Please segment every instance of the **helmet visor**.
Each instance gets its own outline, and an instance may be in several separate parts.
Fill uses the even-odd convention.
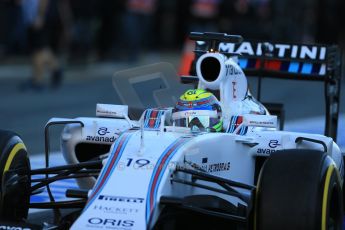
[[[210,125],[210,117],[208,116],[188,116],[190,117],[177,119],[175,121],[175,125],[181,127],[191,127],[196,126],[200,129],[208,128]]]
[[[175,112],[173,115],[173,119],[175,123],[176,126],[183,127],[191,127],[195,126],[199,128],[200,129],[205,129],[213,125],[214,121],[217,120],[219,121],[218,116],[216,111],[210,111],[194,110],[190,110],[188,111],[183,111]]]
[[[189,116],[188,119],[188,127],[191,127],[196,126],[200,129],[207,128],[210,126],[210,117],[208,116]]]

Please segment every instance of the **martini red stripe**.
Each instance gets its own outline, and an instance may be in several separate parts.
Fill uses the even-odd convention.
[[[157,110],[153,110],[150,116],[149,121],[149,127],[152,128],[154,127],[158,113],[158,112]]]
[[[240,125],[241,125],[243,121],[243,117],[242,116],[238,116],[235,127],[236,128]],[[236,133],[238,134],[242,131],[240,130]]]
[[[163,167],[164,167],[165,162],[170,155],[179,145],[182,141],[181,139],[180,141],[175,144],[165,155],[162,159],[162,160],[157,171],[156,171],[150,192],[150,212],[152,212],[153,208],[154,197],[154,192],[158,178],[161,172]]]
[[[269,61],[265,61],[265,68],[269,70],[280,70],[280,69],[282,62],[280,61],[267,60]]]
[[[197,102],[197,106],[198,105],[206,104],[210,102],[210,100],[207,100],[203,101]]]
[[[91,195],[89,200],[90,200],[97,194],[99,190],[102,186],[104,184],[105,180],[108,176],[111,170],[115,163],[119,153],[125,141],[128,134],[123,134],[125,135],[120,142],[117,148],[110,164],[107,169],[107,170],[102,179],[99,185],[96,189]]]

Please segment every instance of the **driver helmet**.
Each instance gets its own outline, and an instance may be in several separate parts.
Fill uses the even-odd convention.
[[[181,95],[172,112],[172,118],[175,126],[184,127],[188,127],[194,130],[206,131],[215,132],[221,132],[223,124],[221,116],[221,107],[219,102],[215,96],[211,93],[203,89],[191,89],[186,91],[183,95]]]

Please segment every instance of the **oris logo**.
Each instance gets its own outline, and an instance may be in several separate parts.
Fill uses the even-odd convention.
[[[99,226],[116,227],[131,227],[133,226],[135,222],[132,220],[111,219],[106,218],[93,217],[93,218],[88,219],[88,223],[94,226]]]

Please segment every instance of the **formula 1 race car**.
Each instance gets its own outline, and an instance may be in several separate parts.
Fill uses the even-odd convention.
[[[191,33],[190,38],[197,41],[196,59],[192,64],[191,72],[197,76],[184,76],[180,80],[194,84],[194,89],[186,90],[173,104],[144,109],[139,119],[135,119],[141,108],[133,111],[126,105],[97,104],[96,117],[92,118],[81,117],[73,119],[53,118],[47,123],[45,130],[45,168],[31,169],[25,145],[17,134],[7,131],[0,131],[0,168],[1,172],[0,229],[197,229],[315,229],[326,230],[343,228],[343,191],[344,163],[342,154],[335,141],[339,107],[340,61],[339,52],[336,47],[246,42],[239,36],[215,33]],[[278,117],[269,112],[270,106],[266,107],[255,99],[248,90],[247,81],[244,71],[248,74],[323,81],[326,86],[326,135],[281,131],[278,127]],[[166,64],[158,64],[123,72],[114,77],[114,84],[124,101],[133,96],[139,81],[149,82],[153,79],[161,79],[165,85],[169,81],[163,75]],[[68,164],[50,167],[50,128],[56,125],[65,125],[61,137],[61,151]],[[50,187],[50,183],[76,177],[78,189],[66,189],[66,201],[56,201]],[[55,217],[53,223],[27,223],[28,212],[30,208],[54,210]],[[160,91],[144,98],[140,93],[130,107],[138,107],[139,100],[166,100],[166,96],[159,95]],[[51,202],[30,202],[30,196],[47,190]],[[35,175],[44,175],[39,179],[34,179]],[[120,83],[121,76],[128,81]]]

